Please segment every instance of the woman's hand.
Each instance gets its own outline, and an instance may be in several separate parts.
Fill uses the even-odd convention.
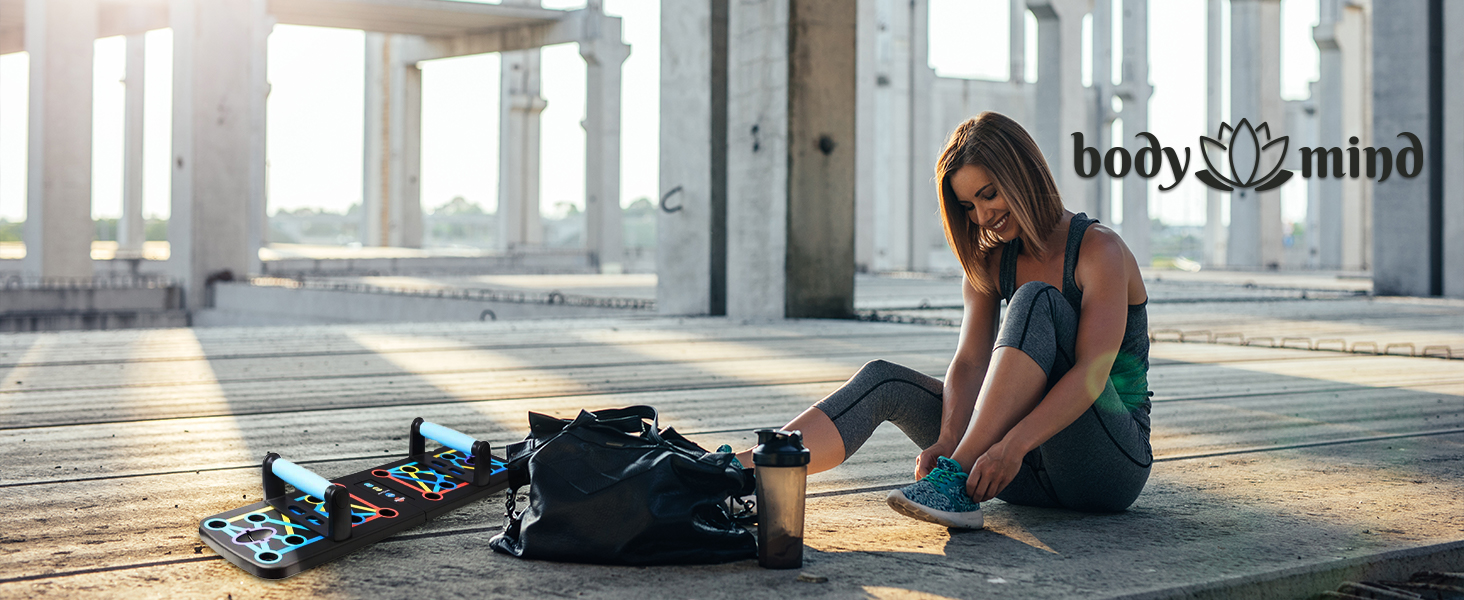
[[[977,502],[984,502],[993,498],[1013,480],[1019,471],[1022,463],[1022,455],[1009,447],[1006,441],[1002,440],[992,446],[976,460],[967,479],[966,490],[969,496]]]
[[[916,466],[916,480],[924,478],[936,466],[938,457],[943,456],[950,457],[955,450],[957,443],[938,440],[936,443],[927,448],[917,457]]]

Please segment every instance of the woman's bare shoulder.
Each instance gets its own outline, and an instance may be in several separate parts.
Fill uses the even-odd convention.
[[[1094,223],[1085,230],[1083,241],[1080,250],[1080,258],[1085,259],[1091,257],[1108,266],[1117,266],[1133,260],[1131,252],[1119,234],[1101,223]],[[1079,265],[1083,265],[1084,261],[1080,260]]]
[[[1085,233],[1080,252],[1076,276],[1079,288],[1083,290],[1085,282],[1100,279],[1111,282],[1122,281],[1128,290],[1130,304],[1141,302],[1147,295],[1143,286],[1138,264],[1131,251],[1118,233],[1101,224],[1093,224]]]

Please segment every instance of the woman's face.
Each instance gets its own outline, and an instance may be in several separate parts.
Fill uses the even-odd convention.
[[[965,165],[952,174],[950,184],[960,207],[966,211],[967,218],[973,223],[992,232],[1003,241],[1009,241],[1018,237],[1018,229],[1016,221],[1012,216],[1006,199],[1001,195],[986,169],[976,165]]]

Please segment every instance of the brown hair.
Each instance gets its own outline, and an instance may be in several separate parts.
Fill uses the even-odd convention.
[[[980,166],[986,170],[997,190],[1005,199],[1020,229],[1019,236],[1027,249],[1040,257],[1046,255],[1045,235],[1060,221],[1064,210],[1054,179],[1042,153],[1028,133],[1015,121],[999,113],[986,111],[958,126],[949,137],[937,163],[935,173],[939,185],[940,209],[946,237],[961,264],[967,280],[977,291],[989,294],[999,293],[998,284],[991,280],[985,268],[986,260],[993,250],[1004,244],[993,232],[971,222],[950,185],[950,177],[965,165]]]

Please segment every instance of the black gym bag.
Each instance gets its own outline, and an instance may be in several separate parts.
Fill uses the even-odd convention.
[[[510,484],[507,521],[503,531],[489,541],[493,550],[523,558],[572,562],[633,565],[717,563],[756,557],[756,535],[733,522],[728,503],[729,497],[749,493],[752,477],[732,464],[732,453],[709,453],[671,429],[659,430],[656,410],[646,405],[627,408],[582,412],[573,421],[529,412],[530,434],[524,441],[507,447]],[[513,496],[526,483],[529,487],[529,507],[516,512]]]

